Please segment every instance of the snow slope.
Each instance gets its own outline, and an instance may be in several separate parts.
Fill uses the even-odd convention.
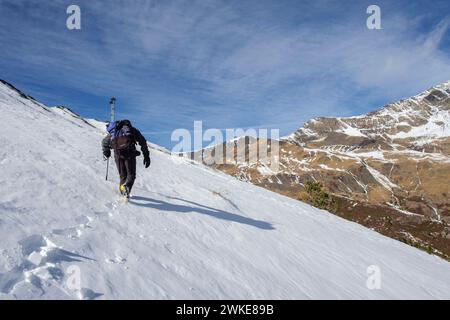
[[[160,150],[151,150],[152,166],[145,171],[139,157],[138,176],[133,197],[127,205],[118,201],[116,169],[111,166],[109,182],[104,180],[105,163],[102,159],[100,144],[103,133],[99,122],[85,121],[64,109],[47,108],[5,85],[0,83],[0,113],[2,117],[0,164],[0,299],[49,298],[67,299],[156,298],[168,299],[233,298],[354,298],[450,298],[450,263],[311,206],[237,180],[224,174]],[[379,266],[381,273],[381,290],[369,290],[366,285],[369,265]],[[80,270],[81,290],[74,289],[71,281],[74,270]]]

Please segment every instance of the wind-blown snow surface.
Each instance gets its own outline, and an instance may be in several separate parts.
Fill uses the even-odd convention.
[[[100,143],[103,133],[98,122],[91,126],[64,109],[48,108],[25,98],[7,86],[0,84],[0,110],[2,122],[0,157],[0,298],[56,298],[60,299],[85,298],[167,298],[171,299],[228,298],[450,298],[450,264],[438,258],[307,205],[240,181],[215,171],[161,151],[152,150],[152,166],[145,171],[139,160],[137,183],[130,204],[118,202],[116,169],[111,166],[109,182],[104,179],[106,163],[102,160]],[[369,290],[366,285],[367,267],[375,264],[381,269],[381,290]],[[81,272],[81,291],[73,288],[73,276],[78,267]]]

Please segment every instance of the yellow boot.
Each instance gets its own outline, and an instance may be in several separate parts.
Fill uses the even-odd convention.
[[[119,187],[120,192],[122,195],[126,195],[127,194],[127,190],[125,185],[123,184],[122,183]]]

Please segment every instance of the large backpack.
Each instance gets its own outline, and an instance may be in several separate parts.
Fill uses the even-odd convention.
[[[108,126],[107,130],[111,136],[111,144],[112,148],[116,151],[127,151],[131,149],[134,145],[134,139],[131,128],[131,123],[127,120],[123,120],[121,121],[117,121],[111,122]]]

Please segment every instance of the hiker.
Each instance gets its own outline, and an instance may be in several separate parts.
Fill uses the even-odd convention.
[[[120,177],[120,182],[119,189],[120,193],[128,198],[135,180],[136,174],[136,157],[141,154],[135,147],[136,143],[139,143],[144,158],[143,163],[146,169],[149,167],[151,162],[146,140],[138,129],[134,128],[129,120],[122,120],[120,121],[112,121],[107,127],[108,134],[102,141],[103,155],[108,159],[111,155],[111,149],[114,149],[114,155],[115,161]]]

